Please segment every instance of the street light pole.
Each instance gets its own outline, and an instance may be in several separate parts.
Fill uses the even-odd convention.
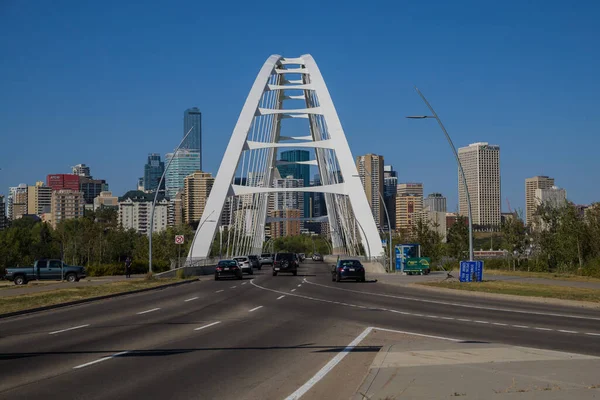
[[[473,246],[473,235],[472,214],[472,210],[469,191],[465,174],[456,149],[449,135],[440,119],[434,109],[426,99],[419,89],[415,86],[416,91],[425,103],[433,115],[431,116],[411,116],[405,117],[411,119],[425,119],[432,118],[436,119],[446,138],[454,154],[458,166],[465,190],[467,203],[469,224],[469,260],[473,261],[474,257]]]
[[[177,154],[177,153],[193,129],[194,127],[193,125],[188,132],[184,136],[182,140],[176,148],[173,157],[169,161],[166,166],[160,179],[154,198],[152,205],[151,212],[150,220],[149,243],[149,272],[152,273],[152,239],[154,216],[155,206],[160,189],[165,176],[168,169],[171,163]]]

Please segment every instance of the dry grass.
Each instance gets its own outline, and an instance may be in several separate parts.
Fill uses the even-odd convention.
[[[464,282],[455,282],[448,281],[444,282],[430,282],[418,283],[427,286],[478,292],[493,293],[535,297],[552,298],[568,300],[586,301],[600,303],[600,289],[594,289],[562,286],[522,283],[507,281]]]
[[[161,279],[152,281],[142,280],[134,280],[114,282],[95,286],[82,286],[14,296],[4,297],[0,297],[0,313],[8,313],[52,305],[79,300],[132,291],[148,288],[157,287],[175,282],[181,282],[181,279]]]
[[[564,280],[582,282],[591,282],[600,283],[600,278],[590,277],[578,275],[557,273],[539,272],[515,271],[500,270],[488,269],[484,269],[484,275],[501,276],[514,276],[530,278],[540,278],[545,279]]]

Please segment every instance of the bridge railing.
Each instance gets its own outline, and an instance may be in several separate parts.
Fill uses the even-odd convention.
[[[171,270],[156,274],[157,277],[168,278],[177,276],[178,271],[182,270],[185,277],[194,276],[209,275],[214,274],[216,266],[218,262],[218,258],[193,258],[181,257],[181,258],[171,260]]]

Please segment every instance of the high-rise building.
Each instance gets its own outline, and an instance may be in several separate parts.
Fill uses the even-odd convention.
[[[185,136],[190,129],[192,129],[186,141],[181,148],[198,153],[197,163],[194,170],[202,171],[202,159],[201,155],[202,149],[202,118],[200,110],[196,107],[188,109],[184,111],[184,127],[183,135]]]
[[[541,188],[535,189],[534,201],[536,208],[541,205],[552,208],[560,208],[566,206],[567,202],[567,190],[553,186],[549,188],[539,189]],[[530,220],[530,225],[535,229],[539,229],[543,230],[546,229],[546,225],[544,221],[540,220],[540,218],[535,216],[535,211]]]
[[[398,182],[397,173],[390,164],[384,167],[384,199],[386,208],[389,214],[391,228],[394,229],[396,228],[396,204],[397,186]]]
[[[287,209],[283,210],[274,210],[270,212],[271,218],[282,219],[271,222],[270,231],[270,236],[273,238],[277,238],[287,236],[295,236],[300,235],[302,228],[302,224],[300,220],[302,211],[299,209]]]
[[[535,196],[536,189],[548,189],[553,187],[555,182],[553,178],[546,176],[535,176],[531,178],[526,178],[525,183],[525,202],[526,206],[525,221],[526,225],[530,225],[533,220],[533,216],[537,208]]]
[[[48,174],[46,181],[46,185],[54,190],[69,189],[69,190],[78,191],[80,190],[79,182],[81,178],[77,175],[71,174]]]
[[[416,214],[415,217],[416,220],[420,220],[428,224],[430,229],[438,233],[442,240],[442,242],[447,242],[447,213],[439,211],[428,211],[425,207],[421,212]]]
[[[138,191],[130,191],[119,199],[119,213],[118,220],[120,225],[126,230],[133,229],[142,234],[149,234],[150,230],[150,224],[153,199],[153,195]],[[169,203],[166,199],[159,197],[160,201],[157,201],[154,211],[153,232],[157,233],[166,229],[168,225]]]
[[[277,192],[272,195],[273,201],[273,210],[278,210],[295,209],[303,211],[304,209],[304,197],[302,192]],[[274,180],[274,188],[299,188],[304,187],[304,179],[293,179],[292,176]]]
[[[385,218],[384,206],[382,201],[384,193],[384,160],[383,156],[371,154],[362,156],[358,156],[356,162],[358,172],[376,223],[378,227],[383,227]]]
[[[200,221],[203,213],[211,190],[215,179],[212,174],[198,171],[188,176],[184,180],[184,192],[183,199],[184,219],[187,224]]]
[[[52,188],[45,186],[44,182],[38,181],[35,186],[28,186],[28,213],[31,214],[41,215],[47,213],[51,213],[52,197]]]
[[[327,210],[326,206],[325,193],[314,192],[312,198],[312,213],[311,217],[321,217],[327,215]],[[316,174],[313,181],[312,186],[321,186],[321,182],[320,175]]]
[[[137,183],[137,191],[144,191],[144,177],[139,177]]]
[[[428,197],[424,199],[423,206],[423,211],[436,212],[440,212],[447,213],[447,199],[442,194],[438,193],[430,193]]]
[[[85,203],[82,192],[68,189],[59,189],[52,192],[51,212],[51,216],[50,218],[52,226],[55,227],[62,221],[69,219],[83,218],[84,214],[84,209]]]
[[[173,158],[166,174],[166,196],[173,199],[178,192],[184,189],[184,178],[197,171],[200,171],[199,167],[200,161],[200,153],[187,150],[179,150],[176,154],[172,153],[166,154],[166,165]]]
[[[5,199],[3,195],[0,195],[0,230],[5,229],[7,224],[5,204]]]
[[[168,222],[168,226],[180,226],[184,224],[184,207],[183,203],[184,199],[183,191],[179,191],[175,197],[169,200],[170,205],[169,208]]]
[[[105,180],[95,179],[88,177],[81,176],[79,179],[79,189],[83,194],[85,203],[90,205],[94,203],[94,199],[99,196],[101,192],[105,192],[109,190],[109,186]]]
[[[472,143],[466,147],[459,148],[458,155],[465,174],[470,200],[474,225],[487,226],[498,226],[501,222],[501,197],[500,174],[500,147],[496,145],[490,145],[486,142]],[[459,201],[459,215],[468,216],[468,206],[465,187],[459,169],[458,173]]]
[[[397,195],[396,200],[396,230],[408,235],[411,235],[413,231],[413,226],[417,219],[417,215],[422,212],[423,202],[423,197],[418,195],[410,194],[404,194],[402,195]]]
[[[9,211],[7,216],[9,220],[15,220],[22,217],[24,215],[28,214],[28,190],[27,185],[22,183],[15,187],[9,187],[8,205],[7,209]]]
[[[291,176],[296,179],[302,179],[304,188],[310,186],[310,164],[301,164],[301,163],[310,161],[310,152],[306,150],[290,150],[281,152],[278,168],[281,177],[286,177]],[[310,205],[310,193],[303,193],[304,203],[303,215],[308,218],[311,214]]]
[[[85,164],[78,164],[72,167],[72,174],[75,175],[82,177],[92,178],[90,174],[90,167]]]
[[[148,155],[147,162],[144,167],[144,174],[143,183],[144,191],[153,191],[157,190],[160,180],[164,172],[165,166],[163,161],[162,163],[160,154],[154,153]],[[164,190],[165,186],[165,182],[163,180],[160,190]]]
[[[119,204],[119,200],[118,197],[112,195],[112,192],[108,191],[103,191],[95,198],[93,202],[94,206],[94,211],[98,209],[105,208],[118,208]]]
[[[397,196],[411,195],[416,196],[423,198],[423,183],[399,183],[397,186],[397,193],[396,191]]]

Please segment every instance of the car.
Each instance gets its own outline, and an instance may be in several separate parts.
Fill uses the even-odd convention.
[[[86,272],[84,267],[80,266],[70,266],[58,259],[41,259],[35,261],[33,266],[21,267],[9,267],[4,270],[4,280],[12,281],[17,285],[24,285],[33,280],[65,280],[69,282],[76,282],[86,277]]]
[[[242,271],[237,261],[232,259],[225,260],[220,260],[217,265],[215,271],[215,280],[219,280],[225,277],[231,278],[235,278],[241,280],[242,278]]]
[[[261,267],[264,265],[273,265],[273,255],[270,253],[262,253],[259,258],[259,262]]]
[[[314,253],[312,256],[312,260],[315,261],[323,261],[323,257],[322,255],[318,253]]]
[[[257,255],[248,255],[248,259],[250,260],[250,265],[251,263],[252,268],[257,268],[255,269],[261,270],[262,267],[260,263],[259,258]]]
[[[248,257],[246,256],[238,256],[232,258],[236,261],[237,261],[241,269],[242,273],[246,273],[250,275],[254,274],[253,273],[253,269],[250,261]]]
[[[339,282],[346,279],[352,279],[358,282],[365,282],[365,270],[363,266],[359,260],[353,259],[342,259],[337,262],[337,264],[332,266],[332,281]]]
[[[297,275],[297,271],[299,264],[298,259],[295,253],[281,252],[283,253],[276,253],[274,258],[273,265],[273,270],[272,275],[276,277],[278,273],[285,272],[291,272],[295,276]]]

